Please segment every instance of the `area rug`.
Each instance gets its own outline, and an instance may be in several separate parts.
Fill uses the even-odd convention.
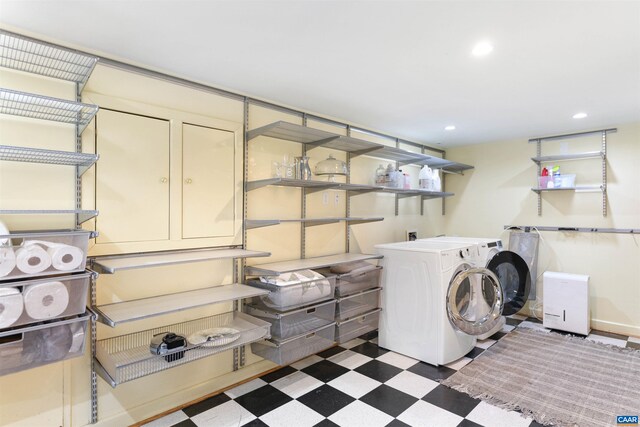
[[[510,410],[518,410],[542,424],[548,425],[589,427],[594,426],[617,426],[617,416],[628,415],[640,415],[640,351],[593,342],[582,338],[518,327],[485,351],[474,360],[446,380],[442,384],[499,407]]]

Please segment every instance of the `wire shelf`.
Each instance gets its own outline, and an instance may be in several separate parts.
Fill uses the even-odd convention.
[[[76,223],[81,224],[97,216],[99,211],[93,210],[0,210],[0,216],[7,215],[76,215],[78,218]]]
[[[80,153],[63,151],[40,149],[25,147],[21,147],[0,145],[0,160],[21,162],[77,166],[79,167],[79,175],[81,175],[93,165],[98,159],[100,155],[94,154]]]
[[[106,374],[105,380],[113,386],[178,366],[237,347],[270,337],[270,323],[261,320],[240,312],[229,312],[208,317],[101,340],[97,341],[96,357],[103,369],[102,374]],[[150,343],[153,336],[160,333],[170,332],[187,337],[195,332],[218,327],[228,327],[240,331],[240,338],[223,345],[213,346],[189,346],[183,350],[170,352],[171,357],[166,360],[164,355],[155,355],[150,352]],[[181,359],[175,356],[182,352]]]
[[[12,115],[72,124],[78,125],[78,135],[82,132],[93,118],[98,110],[98,106],[22,92],[5,89],[0,89],[0,113]]]
[[[258,276],[262,275],[267,276],[276,276],[288,272],[306,269],[315,269],[359,261],[382,259],[383,255],[373,254],[373,255],[353,253],[345,253],[341,254],[318,257],[292,260],[249,266],[244,267],[247,275],[251,275]]]
[[[81,92],[98,61],[98,57],[91,56],[69,49],[38,41],[0,29],[0,66],[77,83]]]

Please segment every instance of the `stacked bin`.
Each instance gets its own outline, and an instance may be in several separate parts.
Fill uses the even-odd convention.
[[[12,233],[0,236],[0,376],[75,357],[84,354],[86,329],[90,315],[86,314],[86,302],[92,273],[85,272],[88,239],[92,236],[92,232],[79,230]]]
[[[334,297],[336,279],[334,275],[280,284],[268,283],[257,279],[247,281],[248,285],[270,290],[268,295],[256,298],[245,304],[244,311],[252,316],[271,323],[271,339],[251,344],[253,353],[282,365],[286,365],[330,347],[335,344],[334,335],[336,301]]]

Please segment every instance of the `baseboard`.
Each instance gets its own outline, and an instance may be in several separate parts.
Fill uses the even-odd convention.
[[[640,337],[640,326],[638,326],[620,323],[602,320],[595,319],[591,318],[591,328],[602,331],[610,332],[623,335],[627,335],[636,337]]]
[[[97,423],[92,425],[96,427],[118,427],[135,424],[142,420],[145,420],[174,408],[182,406],[181,403],[191,402],[215,391],[224,389],[241,382],[246,379],[263,373],[268,371],[275,366],[271,361],[263,360],[262,361],[249,365],[240,370],[215,378],[211,380],[177,392],[159,399],[154,400],[134,408],[130,408],[125,412],[103,419],[99,419]]]

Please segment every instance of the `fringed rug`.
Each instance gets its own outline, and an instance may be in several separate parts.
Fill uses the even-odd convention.
[[[546,425],[590,427],[595,426],[617,426],[617,416],[628,415],[640,415],[640,351],[602,344],[575,337],[523,328],[517,328],[485,351],[472,362],[447,379],[442,384],[499,407],[510,410],[519,410],[526,416],[532,417],[538,422]]]

